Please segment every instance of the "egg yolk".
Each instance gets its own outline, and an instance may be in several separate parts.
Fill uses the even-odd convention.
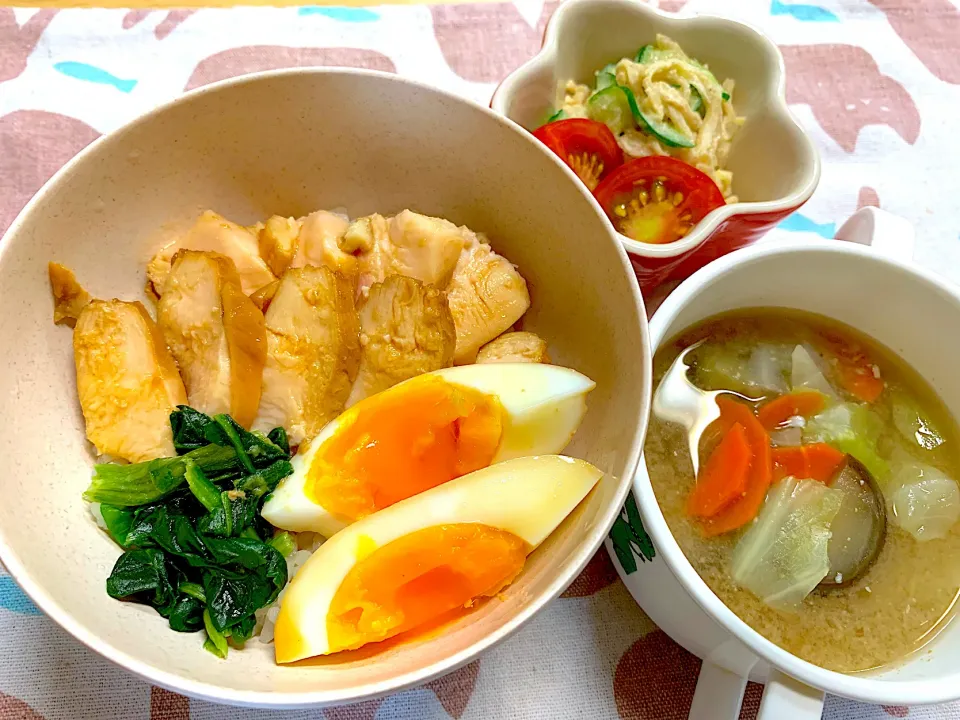
[[[327,618],[329,653],[358,648],[367,643],[381,641],[415,628],[457,608],[470,606],[475,599],[494,595],[511,582],[521,570],[530,547],[523,540],[512,533],[479,523],[462,523],[428,527],[401,537],[379,548],[355,564],[337,590],[331,602]]]
[[[502,409],[497,397],[450,383],[438,377],[425,377],[396,391],[376,395],[356,405],[344,419],[344,424],[319,449],[310,469],[306,486],[308,497],[328,511],[349,521],[354,521],[416,494],[491,464],[499,445],[502,432]]]

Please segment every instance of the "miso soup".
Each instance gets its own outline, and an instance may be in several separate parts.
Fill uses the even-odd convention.
[[[792,653],[824,668],[844,672],[862,671],[896,662],[929,642],[950,621],[960,586],[960,437],[956,423],[926,382],[892,352],[849,327],[815,315],[778,309],[756,309],[720,315],[694,326],[660,348],[653,363],[655,389],[683,350],[695,345],[682,359],[686,379],[702,391],[726,391],[715,398],[721,416],[707,427],[698,445],[699,472],[695,478],[685,427],[653,416],[645,445],[645,461],[662,513],[684,554],[711,590],[739,617],[766,638]]]

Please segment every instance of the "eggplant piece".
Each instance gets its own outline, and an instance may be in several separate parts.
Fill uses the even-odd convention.
[[[862,577],[874,563],[884,544],[886,532],[886,516],[884,498],[876,480],[861,462],[848,455],[844,464],[830,483],[830,487],[844,493],[841,507],[831,524],[832,537],[828,546],[830,570],[818,587],[825,589],[845,587]]]

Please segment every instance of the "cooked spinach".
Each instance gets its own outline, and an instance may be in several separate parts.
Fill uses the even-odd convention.
[[[285,433],[279,427],[268,436],[245,430],[225,415],[210,417],[184,405],[170,415],[175,445],[181,456],[125,466],[97,465],[92,484],[83,497],[98,502],[108,533],[125,551],[117,561],[105,586],[110,597],[152,605],[176,631],[193,632],[204,629],[207,637],[204,647],[220,657],[227,657],[228,642],[238,648],[254,633],[256,610],[273,603],[288,580],[285,557],[296,545],[287,533],[277,533],[259,516],[263,500],[292,469]]]
[[[175,447],[180,456],[127,465],[107,464],[96,465],[92,482],[84,494],[85,500],[120,506],[137,506],[156,501],[171,493],[187,480],[187,469],[192,461],[209,481],[233,480],[268,469],[277,462],[290,460],[289,448],[282,447],[260,432],[245,430],[227,415],[208,416],[182,404],[170,417]],[[270,434],[285,441],[286,435],[282,428],[275,428]]]
[[[178,455],[182,455],[188,452],[199,448],[210,443],[204,435],[204,428],[212,420],[208,415],[181,404],[170,416],[174,445]]]
[[[290,454],[290,447],[288,437],[284,428],[280,427],[276,427],[268,433],[268,439],[283,450],[285,453]]]

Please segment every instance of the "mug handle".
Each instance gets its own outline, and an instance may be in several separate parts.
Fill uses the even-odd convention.
[[[725,669],[705,659],[702,664],[689,714],[687,720],[734,720],[739,717],[747,680],[745,676]],[[775,668],[771,668],[761,699],[757,720],[821,720],[825,697],[825,692],[809,686],[781,672]]]
[[[881,254],[894,260],[907,261],[912,259],[915,243],[914,227],[906,219],[874,207],[865,207],[854,213],[835,233],[835,239],[869,246]]]

